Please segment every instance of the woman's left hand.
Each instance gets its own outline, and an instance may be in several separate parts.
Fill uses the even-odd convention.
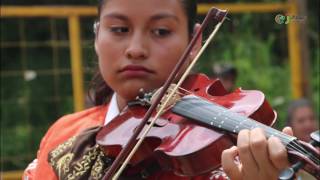
[[[262,129],[258,128],[251,130],[242,130],[238,135],[237,145],[229,149],[225,150],[222,154],[222,166],[224,170],[231,180],[254,180],[258,179],[265,180],[270,180],[277,179],[281,170],[282,170],[289,166],[286,149],[279,139],[275,137],[271,137],[267,139]],[[283,129],[283,132],[287,134],[292,135],[292,129],[288,127]],[[239,156],[240,162],[236,162],[234,157]]]

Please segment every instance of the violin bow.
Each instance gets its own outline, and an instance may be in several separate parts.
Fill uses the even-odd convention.
[[[150,130],[153,126],[155,122],[162,113],[170,99],[175,93],[187,76],[206,48],[209,44],[226,18],[227,12],[226,10],[221,10],[214,7],[210,9],[200,27],[198,32],[194,36],[176,65],[173,70],[170,74],[168,79],[164,84],[159,94],[149,108],[141,122],[137,127],[135,132],[130,138],[128,142],[116,158],[103,178],[105,180],[110,180],[108,179],[116,180],[119,178],[122,172],[142,143],[145,137]],[[157,113],[144,132],[142,133],[140,138],[136,144],[135,143],[136,139],[142,131],[151,116],[153,111],[155,110],[175,78],[185,63],[191,51],[194,47],[197,41],[202,33],[204,29],[210,23],[208,22],[213,19],[218,20],[218,23],[209,37],[196,56],[181,77],[174,89],[170,93],[167,97],[165,101],[161,106]],[[121,168],[119,167],[122,162]]]

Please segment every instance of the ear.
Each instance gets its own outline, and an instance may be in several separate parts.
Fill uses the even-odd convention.
[[[200,50],[202,46],[202,31],[200,35],[200,36],[196,42],[195,46],[193,48],[190,53],[191,60],[192,59],[194,59]],[[201,26],[198,22],[196,25],[195,23],[194,29],[193,36],[200,31],[200,26]]]
[[[95,40],[94,45],[97,56],[98,54],[98,47],[97,42],[99,34],[100,24],[99,22],[95,22],[93,26],[93,30],[95,35]]]

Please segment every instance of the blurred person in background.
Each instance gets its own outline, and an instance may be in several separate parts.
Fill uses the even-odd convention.
[[[214,78],[219,78],[225,88],[228,92],[231,92],[233,90],[234,90],[237,77],[237,70],[233,65],[229,64],[214,64],[213,67]]]
[[[313,109],[311,102],[306,99],[299,99],[291,102],[288,107],[287,114],[286,125],[292,127],[293,132],[295,136],[299,139],[303,141],[308,142],[310,141],[310,134],[318,129],[318,121],[316,117],[316,115]]]

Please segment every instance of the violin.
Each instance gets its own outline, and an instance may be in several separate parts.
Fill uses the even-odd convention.
[[[235,134],[244,129],[263,128],[267,137],[273,136],[278,137],[288,150],[289,158],[295,166],[290,171],[286,171],[281,179],[295,173],[298,169],[302,168],[318,179],[320,179],[319,152],[313,145],[299,141],[294,137],[287,135],[272,128],[277,116],[266,100],[262,92],[254,90],[249,91],[240,89],[228,94],[219,80],[211,80],[203,75],[187,75],[196,60],[192,62],[180,79],[177,84],[173,83],[194,45],[204,27],[208,24],[209,20],[216,19],[219,23],[209,39],[213,36],[228,12],[213,8],[209,12],[202,24],[199,32],[195,35],[162,88],[154,92],[141,93],[135,101],[130,102],[126,108],[114,119],[100,130],[96,137],[96,141],[107,155],[116,158],[103,179],[117,179],[127,164],[135,166],[154,158],[163,169],[172,171],[176,174],[184,176],[195,176],[209,172],[221,166],[221,154],[223,150],[229,148],[235,144]],[[197,161],[202,163],[193,163]],[[207,47],[206,43],[203,48]],[[194,59],[198,59],[199,55]]]
[[[283,144],[287,147],[290,159],[301,159],[308,163],[304,167],[306,171],[320,179],[319,166],[319,152],[312,146],[299,141],[294,137],[285,134],[274,129],[268,126],[273,125],[276,119],[276,113],[273,111],[262,92],[254,90],[246,90],[238,89],[232,93],[228,94],[219,80],[212,81],[204,75],[190,75],[180,88],[186,90],[188,94],[181,93],[179,99],[175,104],[170,106],[148,133],[143,143],[133,157],[130,162],[132,166],[136,165],[150,158],[157,160],[162,169],[172,171],[179,175],[186,176],[194,176],[210,172],[221,166],[221,154],[223,150],[235,145],[235,138],[230,134],[236,134],[241,130],[245,129],[262,128],[265,132],[267,137],[274,136],[279,138]],[[123,112],[100,131],[97,136],[97,141],[109,156],[117,156],[122,148],[128,142],[150,105],[145,102],[152,102],[150,94],[145,94],[137,100],[130,103],[127,109]],[[198,161],[202,163],[193,163]]]

